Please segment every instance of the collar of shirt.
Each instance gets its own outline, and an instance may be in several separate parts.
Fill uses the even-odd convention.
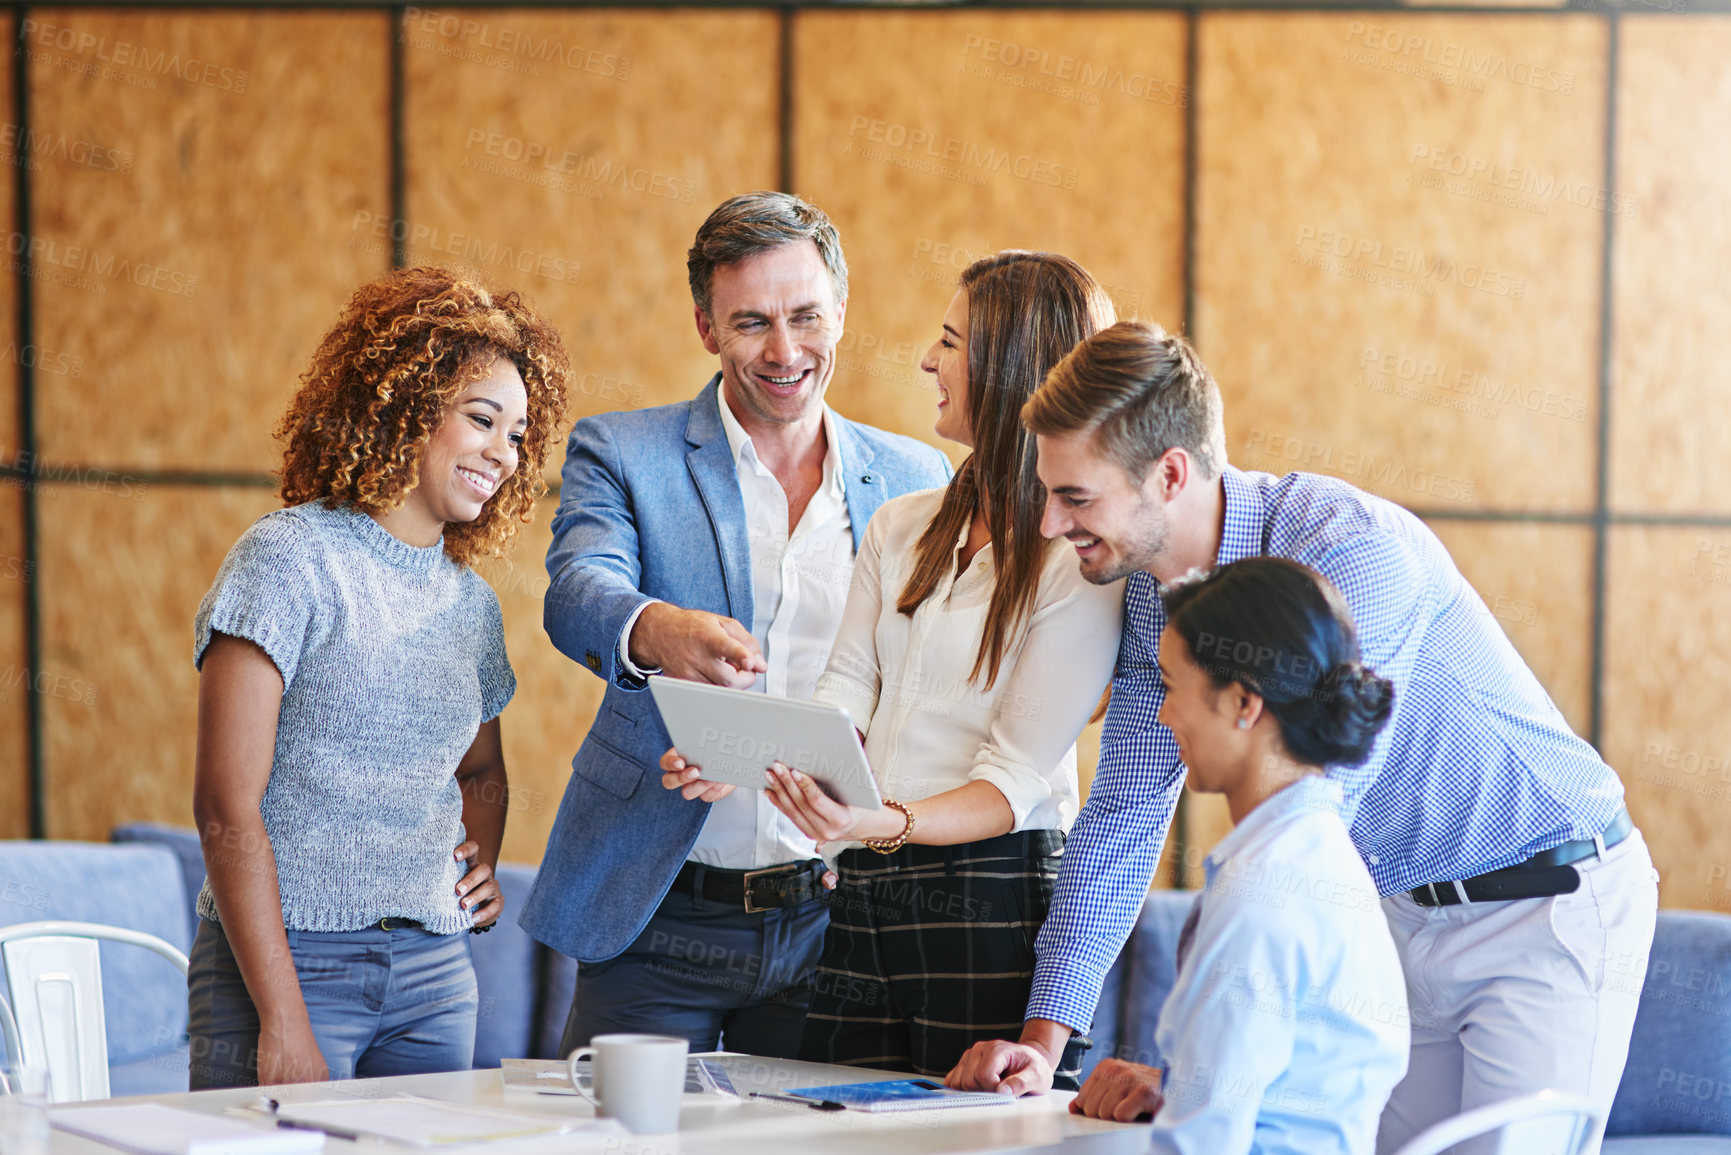
[[[1338,782],[1318,774],[1306,774],[1259,805],[1216,844],[1204,861],[1206,883],[1211,883],[1219,869],[1235,855],[1266,836],[1269,828],[1294,811],[1322,811],[1341,814],[1344,802],[1344,792]]]
[[[1265,514],[1258,491],[1240,470],[1228,465],[1222,471],[1225,510],[1222,537],[1216,561],[1218,567],[1241,559],[1261,554]]]
[[[751,438],[738,421],[725,397],[725,386],[716,390],[719,413],[737,469],[748,467],[766,474],[770,472],[757,455]],[[832,497],[841,498],[845,493],[845,482],[839,454],[839,437],[833,413],[825,404],[822,408],[822,420],[827,446],[824,464],[824,478],[821,491]]]

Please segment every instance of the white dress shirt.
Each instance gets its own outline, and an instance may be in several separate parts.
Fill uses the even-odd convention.
[[[1382,1108],[1407,1068],[1410,1033],[1405,979],[1376,888],[1341,819],[1342,789],[1337,781],[1312,774],[1288,786],[1248,814],[1208,855],[1194,938],[1161,1013],[1154,1040],[1166,1062],[1164,1103],[1153,1122],[1151,1152],[1200,1155],[1372,1155]]]
[[[744,505],[752,568],[753,634],[769,667],[752,686],[754,690],[792,698],[810,698],[826,662],[852,579],[854,545],[834,417],[826,405],[821,416],[827,442],[822,481],[790,536],[788,499],[778,480],[758,457],[751,439],[718,389],[720,417],[733,455]],[[754,869],[815,858],[815,844],[769,803],[763,790],[738,789],[713,805],[687,860],[726,869]],[[628,658],[629,638],[640,608],[622,631],[621,660],[630,674],[642,676]]]
[[[910,803],[981,779],[996,785],[1012,808],[1015,829],[1067,829],[1077,810],[1076,740],[1108,684],[1116,659],[1124,583],[1096,586],[1082,578],[1073,549],[1063,541],[1050,542],[1030,621],[1006,649],[997,679],[989,689],[970,680],[995,582],[992,546],[984,546],[960,575],[954,564],[911,617],[898,612],[896,603],[914,567],[917,541],[941,506],[943,489],[904,495],[885,503],[872,518],[862,542],[841,626],[814,699],[846,709],[865,736],[865,751],[886,796]],[[854,844],[826,844],[826,854]]]

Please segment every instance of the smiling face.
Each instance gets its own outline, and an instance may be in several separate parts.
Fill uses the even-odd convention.
[[[418,486],[408,495],[404,510],[440,526],[478,519],[484,506],[518,467],[519,450],[528,422],[526,389],[519,371],[508,359],[495,359],[486,376],[464,388],[446,410],[443,422],[429,439],[421,455]]]
[[[965,291],[957,291],[948,307],[942,322],[942,331],[921,362],[921,369],[934,375],[938,394],[938,415],[934,430],[939,436],[971,448],[974,444],[968,370],[968,303]]]
[[[731,409],[748,434],[762,433],[815,418],[835,367],[835,347],[842,334],[846,302],[836,300],[833,283],[815,242],[802,241],[779,246],[715,269],[711,284],[709,313],[696,309],[696,324],[706,349],[720,357],[724,392]]]
[[[1207,672],[1195,663],[1190,648],[1181,635],[1169,625],[1160,636],[1157,658],[1165,694],[1157,720],[1172,731],[1189,772],[1187,785],[1204,793],[1223,793],[1236,786],[1252,742],[1248,731],[1237,728],[1245,692],[1235,685],[1219,686]]]
[[[1090,582],[1104,585],[1139,570],[1157,570],[1170,538],[1167,515],[1157,479],[1158,462],[1140,486],[1122,468],[1098,450],[1092,433],[1037,436],[1037,472],[1048,493],[1040,531],[1048,538],[1063,536],[1075,547],[1082,575]]]

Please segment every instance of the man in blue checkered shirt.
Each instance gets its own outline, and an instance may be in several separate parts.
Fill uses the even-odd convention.
[[[1377,1149],[1390,1152],[1424,1127],[1462,1111],[1546,1088],[1584,1094],[1608,1112],[1623,1068],[1656,917],[1658,880],[1642,837],[1629,821],[1618,776],[1569,726],[1433,533],[1408,511],[1334,479],[1298,472],[1280,478],[1227,465],[1220,392],[1188,344],[1147,323],[1122,322],[1090,338],[1057,366],[1023,413],[1038,436],[1039,474],[1049,493],[1043,533],[1069,538],[1087,578],[1103,584],[1128,575],[1124,625],[1097,775],[1071,831],[1050,914],[1037,940],[1038,965],[1021,1042],[979,1043],[950,1075],[953,1086],[1042,1090],[1064,1040],[1089,1026],[1104,978],[1133,926],[1187,773],[1171,732],[1156,720],[1163,698],[1155,655],[1165,622],[1157,588],[1188,573],[1254,555],[1288,556],[1320,570],[1342,591],[1356,619],[1365,663],[1395,684],[1395,715],[1369,762],[1330,773],[1345,789],[1352,836],[1377,885],[1408,979],[1413,1045],[1409,1070],[1384,1111]],[[1083,1113],[1126,1121],[1158,1108],[1160,1070],[1114,1059],[1102,1062],[1076,1100]]]

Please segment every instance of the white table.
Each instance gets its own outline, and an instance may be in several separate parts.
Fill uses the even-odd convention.
[[[807,1107],[759,1100],[688,1102],[674,1135],[590,1138],[570,1135],[496,1145],[493,1150],[519,1155],[587,1155],[590,1151],[618,1155],[920,1155],[1068,1151],[1100,1155],[1129,1155],[1147,1150],[1147,1124],[1114,1124],[1069,1114],[1070,1094],[1056,1092],[981,1108],[957,1108],[876,1115],[853,1111],[821,1112]],[[338,1098],[346,1095],[385,1096],[410,1094],[454,1102],[499,1106],[526,1113],[588,1118],[593,1111],[584,1099],[504,1089],[500,1071],[490,1070],[280,1087],[265,1092],[283,1102]],[[890,1072],[726,1054],[717,1056],[740,1093],[904,1077]],[[152,1102],[215,1114],[259,1100],[259,1088],[149,1096],[128,1102]],[[50,1144],[51,1155],[113,1155],[113,1149],[56,1130]],[[334,1154],[400,1155],[412,1148],[330,1139],[325,1150]]]

